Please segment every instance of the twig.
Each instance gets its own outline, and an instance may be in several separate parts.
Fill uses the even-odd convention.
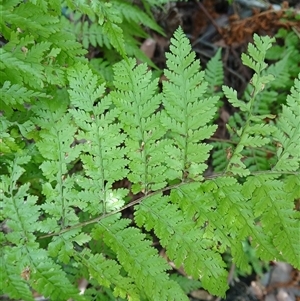
[[[222,32],[220,28],[213,18],[210,15],[206,9],[201,2],[197,2],[198,7],[200,8],[209,20],[210,20],[212,24],[216,29],[219,34],[222,35]]]

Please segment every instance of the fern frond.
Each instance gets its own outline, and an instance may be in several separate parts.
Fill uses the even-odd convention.
[[[153,300],[170,300],[174,299],[179,300],[188,300],[187,296],[182,291],[177,283],[169,279],[166,270],[171,269],[162,258],[158,256],[154,248],[150,247],[151,242],[144,239],[146,234],[142,234],[137,228],[128,227],[130,220],[125,219],[119,220],[120,216],[119,214],[104,219],[96,226],[92,233],[93,238],[96,239],[103,238],[104,241],[117,255],[118,260],[128,274],[134,281],[140,291],[145,293],[147,297]]]
[[[287,61],[289,57],[289,53],[288,55],[275,64],[270,66],[263,71],[263,74],[271,74],[275,75],[275,80],[266,85],[263,91],[256,95],[255,100],[252,105],[252,114],[257,121],[257,117],[269,119],[274,119],[276,116],[272,114],[280,110],[279,105],[281,105],[278,98],[285,96],[286,99],[286,94],[280,95],[275,91],[284,85],[288,85],[289,77],[288,73]],[[223,87],[226,92],[227,97],[231,99],[231,103],[242,111],[231,116],[227,125],[233,144],[223,143],[214,143],[215,148],[213,154],[213,164],[218,172],[226,169],[226,163],[231,156],[234,149],[234,144],[238,142],[241,131],[238,130],[246,125],[247,111],[249,108],[253,87],[250,83],[246,89],[244,96],[245,102],[238,99],[235,91],[227,87]],[[276,162],[276,149],[274,145],[269,144],[262,147],[258,147],[254,145],[250,145],[242,150],[242,161],[249,170],[254,171],[268,170],[272,168]],[[263,123],[263,124],[259,134],[265,136],[274,133],[275,129],[274,127],[269,127],[268,123]],[[260,124],[255,124],[254,127],[255,131],[261,128]],[[264,128],[264,132],[260,132]],[[278,107],[275,106],[276,103]]]
[[[177,274],[174,274],[170,275],[170,278],[178,283],[186,294],[192,293],[191,292],[199,289],[200,287],[201,289],[201,282],[197,280],[187,278],[183,276]]]
[[[299,110],[300,102],[300,72],[297,79],[295,79],[295,83],[291,90],[291,94],[287,98],[287,105],[283,105],[283,110],[277,122],[277,130],[274,135],[274,139],[278,145],[277,149],[277,153],[278,161],[272,170],[284,171],[299,171],[300,159],[299,147],[300,135],[300,114]]]
[[[285,67],[288,72],[291,75],[283,81],[287,81],[290,83],[286,87],[286,89],[290,89],[293,84],[293,79],[296,78],[300,70],[300,66],[297,64],[299,59],[297,59],[300,54],[300,40],[298,35],[293,31],[289,31],[285,29],[281,28],[275,36],[277,40],[283,43],[278,43],[268,50],[266,57],[269,60],[286,60],[286,63]],[[287,61],[285,58],[288,57]]]
[[[73,1],[73,3],[70,3],[70,7],[74,9],[76,6],[82,12],[86,14],[94,20],[96,16],[99,25],[102,26],[103,32],[107,37],[111,45],[120,53],[122,57],[126,57],[124,38],[123,31],[120,25],[122,21],[122,16],[119,10],[117,5],[117,1],[110,3],[106,3],[98,0],[91,3],[90,9],[87,4],[82,4],[81,1]]]
[[[203,287],[208,289],[213,294],[223,295],[227,288],[225,264],[222,260],[221,255],[210,249],[213,244],[212,239],[203,237],[203,232],[192,220],[186,219],[183,212],[174,204],[170,204],[170,198],[157,195],[156,196],[147,198],[137,209],[135,213],[135,221],[139,226],[144,225],[147,231],[154,229],[155,234],[160,238],[160,242],[166,249],[166,253],[170,259],[174,262],[177,267],[184,266],[185,271],[196,279],[200,278]]]
[[[232,153],[226,169],[228,172],[242,176],[246,176],[250,174],[249,170],[243,161],[244,152],[245,148],[253,147],[258,148],[268,145],[270,141],[270,136],[276,129],[272,124],[264,124],[264,118],[275,118],[271,114],[265,115],[261,115],[254,110],[255,103],[258,101],[257,97],[269,82],[270,83],[275,77],[269,73],[263,73],[263,70],[267,68],[267,65],[264,61],[267,51],[272,45],[273,39],[269,37],[260,37],[254,35],[254,44],[248,44],[248,54],[243,54],[242,57],[243,63],[253,69],[255,72],[251,81],[253,88],[247,103],[240,100],[237,97],[236,91],[223,85],[223,90],[225,95],[232,104],[243,112],[247,120],[241,129],[235,132],[240,138],[240,139],[238,144]]]
[[[128,136],[125,142],[127,150],[127,155],[130,161],[129,166],[131,171],[127,177],[134,183],[132,188],[134,192],[143,191],[146,193],[151,190],[157,190],[164,187],[167,179],[166,166],[160,163],[165,160],[164,151],[166,143],[162,138],[165,134],[165,130],[160,124],[160,113],[155,113],[158,109],[161,102],[161,95],[154,95],[157,89],[158,79],[152,80],[151,72],[148,72],[146,64],[135,66],[135,60],[131,59],[127,62],[123,61],[114,67],[114,73],[115,75],[114,84],[117,89],[111,93],[114,103],[121,113],[119,117],[123,125],[124,130]]]
[[[266,75],[270,74],[275,77],[270,83],[266,84],[265,88],[258,94],[257,93],[256,99],[253,105],[253,113],[255,114],[266,115],[271,113],[273,114],[279,110],[280,110],[280,105],[285,102],[286,96],[286,91],[290,89],[291,85],[290,74],[290,68],[288,63],[291,52],[287,52],[285,56],[280,60],[274,64],[267,67],[261,74]],[[251,100],[251,95],[253,88],[249,83],[244,94],[245,99]]]
[[[8,82],[10,78],[14,78],[14,84],[24,84],[36,90],[41,90],[47,83],[54,84],[64,85],[65,79],[65,67],[60,65],[68,62],[73,49],[75,49],[73,55],[80,55],[84,53],[82,48],[77,46],[81,44],[76,44],[71,47],[68,46],[69,42],[75,42],[66,38],[62,33],[50,35],[47,42],[36,43],[35,45],[28,45],[25,48],[26,40],[16,38],[15,43],[9,43],[0,49],[0,54],[1,58],[0,65],[0,69],[5,75],[1,78]],[[66,51],[63,51],[68,49],[69,52],[66,57]],[[14,47],[16,51],[11,51]],[[50,41],[56,41],[52,44]],[[14,71],[17,75],[12,74]]]
[[[51,102],[47,103],[39,102],[32,108],[37,117],[31,119],[41,128],[40,135],[40,139],[36,143],[38,150],[44,159],[40,167],[47,181],[43,185],[43,193],[46,198],[45,202],[42,206],[44,211],[49,215],[50,224],[48,224],[49,229],[43,229],[47,232],[57,231],[59,229],[58,222],[61,228],[74,224],[79,221],[74,211],[74,207],[81,207],[82,205],[69,197],[73,195],[73,191],[75,183],[73,178],[68,176],[69,164],[74,161],[79,157],[79,149],[72,146],[77,128],[74,126],[69,127],[71,124],[71,116],[66,111],[67,102],[64,102],[58,97],[63,95],[58,91],[56,96]]]
[[[40,7],[43,11],[44,12],[48,12],[46,11],[51,10],[55,12],[56,13],[60,13],[61,9],[61,0],[56,0],[49,2],[45,0],[30,0],[27,2],[32,2],[34,4],[38,7]]]
[[[163,35],[163,31],[157,23],[152,19],[144,12],[137,7],[132,4],[130,4],[121,0],[116,0],[116,4],[118,7],[120,12],[128,22],[129,23],[138,23],[150,28]]]
[[[27,164],[30,161],[31,157],[21,152],[13,156],[11,161],[5,163],[7,170],[7,175],[3,174],[1,176],[1,188],[2,198],[0,201],[0,206],[3,210],[1,213],[1,220],[7,220],[8,226],[9,227],[16,232],[8,232],[4,239],[12,243],[27,242],[33,242],[35,239],[32,234],[35,230],[35,224],[38,220],[40,207],[36,205],[37,199],[36,197],[28,194],[29,183],[19,186],[17,183],[25,170],[22,166]],[[32,211],[31,218],[28,219],[28,214]],[[26,197],[28,197],[28,202],[24,202]]]
[[[15,70],[21,74],[22,80],[23,81],[30,86],[37,89],[41,89],[44,85],[43,82],[44,78],[43,74],[43,70],[42,66],[38,66],[37,68],[33,67],[31,63],[27,62],[25,58],[25,55],[23,53],[23,58],[14,56],[11,52],[5,51],[5,47],[0,49],[0,55],[1,59],[0,64],[0,69],[2,69]]]
[[[17,31],[17,27],[23,31],[27,31],[31,33],[35,38],[41,35],[45,38],[49,37],[51,33],[58,29],[54,25],[59,22],[57,16],[46,15],[41,8],[31,3],[22,3],[22,1],[13,1],[5,1],[4,5],[0,5],[0,13],[2,17],[0,21],[1,27],[1,31],[4,37],[8,40],[11,32]]]
[[[247,258],[244,253],[242,243],[245,238],[252,233],[254,228],[253,221],[254,217],[252,213],[249,203],[242,193],[242,186],[238,184],[234,178],[226,177],[221,177],[214,180],[206,181],[200,185],[195,183],[189,184],[172,191],[171,195],[172,201],[177,203],[186,215],[186,218],[196,221],[197,226],[204,231],[199,235],[206,240],[210,240],[210,246],[213,250],[221,253],[230,247],[234,263],[242,270],[246,272],[250,272],[250,268]]]
[[[80,296],[79,291],[71,284],[64,271],[62,271],[61,267],[58,265],[51,259],[47,257],[44,250],[31,250],[30,248],[28,249],[30,260],[30,279],[29,283],[36,291],[41,293],[46,297],[50,297],[55,300],[62,301],[71,298],[75,300],[82,301],[87,300],[82,296]]]
[[[36,204],[37,200],[37,196],[32,196],[28,194],[29,183],[19,186],[17,182],[26,169],[21,166],[27,164],[30,160],[30,156],[22,155],[17,155],[8,167],[8,169],[10,176],[2,175],[1,180],[2,199],[0,203],[0,206],[3,210],[2,218],[7,220],[6,225],[13,231],[6,234],[6,239],[10,242],[17,245],[17,244],[27,242],[35,242],[35,237],[32,233],[36,231],[37,223],[39,216],[40,207]]]
[[[242,58],[244,65],[248,66],[255,71],[256,74],[260,74],[267,66],[267,65],[264,61],[266,54],[267,50],[271,48],[272,44],[275,40],[275,38],[271,38],[267,36],[265,37],[260,37],[256,34],[255,33],[253,37],[255,45],[253,44],[249,44],[248,47],[248,53],[250,54],[242,54]]]
[[[7,105],[13,106],[18,103],[18,104],[22,104],[27,102],[30,103],[32,99],[33,98],[38,97],[47,98],[51,98],[45,93],[27,89],[23,86],[18,84],[13,84],[9,81],[5,81],[0,91],[1,98],[0,99],[2,101]]]
[[[129,300],[136,301],[140,300],[140,293],[134,283],[133,279],[129,277],[123,277],[121,274],[121,267],[115,260],[107,259],[101,254],[92,254],[88,250],[84,250],[82,254],[78,255],[81,262],[87,267],[89,271],[91,276],[101,285],[105,287],[112,287],[114,297],[120,297],[124,299],[128,298]]]
[[[3,120],[1,120],[0,127],[0,136],[1,142],[0,147],[0,151],[2,155],[5,154],[5,155],[14,154],[19,152],[24,148],[25,144],[23,143],[22,142],[23,138],[21,134],[17,131],[16,130],[16,126],[20,128],[25,129],[23,133],[24,135],[26,131],[32,129],[30,121],[23,123],[25,124],[20,124],[16,122],[12,122],[8,120],[3,118]],[[8,119],[9,118],[13,115],[13,111],[11,107],[7,106],[3,103],[1,105],[2,109],[4,109],[7,114]],[[14,136],[9,135],[14,128]]]
[[[119,114],[119,110],[115,108],[113,110],[111,97],[107,96],[99,100],[103,96],[105,85],[99,85],[99,78],[95,75],[93,75],[91,71],[86,65],[78,64],[74,68],[69,70],[70,89],[68,90],[71,103],[75,108],[70,110],[74,120],[80,130],[77,136],[78,141],[85,141],[81,148],[84,153],[81,157],[88,178],[82,177],[78,177],[76,182],[83,190],[78,193],[78,202],[84,202],[88,206],[88,210],[92,215],[116,210],[121,207],[124,203],[122,199],[126,194],[126,190],[118,190],[112,191],[112,184],[116,181],[125,178],[127,174],[126,166],[128,161],[124,159],[125,151],[121,146],[125,139],[125,135],[120,133],[120,125],[115,121]],[[110,139],[106,139],[109,135]]]
[[[219,48],[215,55],[208,61],[205,71],[204,81],[208,83],[207,93],[206,91],[205,96],[211,96],[216,95],[220,97],[220,99],[223,95],[222,91],[220,91],[216,92],[216,89],[220,88],[222,85],[224,81],[224,77],[223,64],[221,58],[221,48]]]
[[[0,294],[6,294],[12,299],[16,300],[21,299],[27,301],[34,301],[34,299],[30,288],[25,279],[24,279],[19,275],[22,275],[22,268],[15,265],[12,260],[11,252],[12,252],[11,248],[2,247],[0,252],[2,261],[0,267],[0,283],[2,284],[0,290]],[[25,266],[23,271],[28,271]],[[23,277],[25,278],[25,273]]]
[[[73,65],[76,60],[77,62],[79,56],[79,58],[87,53],[88,52],[84,49],[83,49],[81,44],[76,41],[75,35],[73,35],[68,32],[62,30],[63,26],[63,22],[59,23],[61,30],[52,34],[51,34],[47,40],[52,43],[53,47],[53,48],[60,49],[61,51],[55,60],[56,64],[62,65],[66,64]],[[81,59],[82,62],[85,59]]]
[[[7,247],[2,250],[5,254],[2,258],[8,263],[0,269],[7,267],[12,268],[8,273],[8,277],[3,280],[2,284],[6,283],[6,285],[3,289],[11,298],[18,297],[22,294],[21,298],[25,300],[34,300],[30,288],[31,287],[37,292],[45,296],[55,300],[62,301],[71,297],[75,300],[82,301],[86,299],[79,295],[79,291],[71,284],[59,265],[55,264],[46,254],[45,250],[38,249],[31,244],[28,243],[22,247]],[[6,274],[4,269],[4,275]]]
[[[11,284],[20,289],[19,293],[24,292],[24,297],[28,300],[33,300],[29,296],[29,290],[26,286],[26,281],[28,281],[32,287],[46,296],[50,296],[57,300],[63,300],[72,295],[79,300],[79,296],[77,291],[68,281],[63,271],[48,258],[45,250],[39,250],[34,233],[40,226],[39,218],[41,206],[37,205],[37,197],[32,196],[28,193],[29,183],[22,185],[19,188],[17,182],[25,170],[22,166],[29,162],[30,157],[23,155],[17,155],[12,163],[9,167],[10,176],[1,176],[2,184],[1,190],[4,192],[0,205],[3,210],[3,217],[6,221],[6,225],[10,231],[4,236],[4,240],[2,239],[1,243],[11,243],[19,247],[5,247],[2,252],[4,252],[3,257],[12,264],[12,271],[19,271],[19,273],[10,272],[7,281],[8,286],[6,291],[9,295],[18,296],[14,289],[10,290]]]
[[[78,40],[82,42],[84,48],[88,49],[89,45],[91,45],[95,47],[98,45],[102,47],[104,46],[109,49],[111,49],[112,48],[108,38],[107,37],[104,33],[101,25],[95,22],[91,23],[87,21],[83,22],[79,22],[74,24],[74,32],[76,35]]]
[[[216,111],[216,104],[219,97],[202,98],[207,89],[207,84],[204,80],[204,72],[200,72],[200,66],[199,62],[195,61],[195,53],[191,51],[191,47],[181,28],[179,28],[175,33],[170,46],[171,53],[166,53],[168,69],[165,70],[165,74],[168,80],[163,83],[163,93],[164,97],[163,102],[165,109],[162,115],[162,123],[169,131],[168,135],[171,139],[173,145],[168,146],[167,151],[171,156],[168,163],[174,171],[174,178],[187,179],[185,178],[197,179],[201,178],[203,172],[206,168],[205,162],[208,157],[208,153],[212,146],[199,142],[208,138],[214,133],[216,126],[207,124],[213,117]]]
[[[243,188],[245,193],[249,198],[252,205],[255,217],[260,219],[263,230],[271,239],[270,240],[284,260],[288,259],[295,267],[299,268],[299,262],[300,254],[298,245],[299,227],[299,216],[298,212],[294,210],[294,199],[291,193],[287,194],[284,190],[283,183],[271,176],[265,175],[260,175],[262,176],[249,177],[245,183]],[[258,250],[258,255],[261,256],[261,247]]]

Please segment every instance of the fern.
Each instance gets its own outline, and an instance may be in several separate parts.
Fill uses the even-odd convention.
[[[299,196],[299,155],[296,150],[299,139],[299,75],[279,116],[261,114],[256,103],[271,79],[272,68],[268,69],[264,59],[273,39],[255,37],[243,59],[255,71],[247,101],[241,100],[231,88],[222,88],[232,104],[243,112],[235,120],[235,146],[221,175],[212,175],[208,180],[204,175],[212,146],[207,143],[217,128],[212,123],[217,110],[218,96],[212,96],[212,86],[219,85],[219,81],[213,82],[211,74],[221,74],[217,57],[210,64],[207,71],[202,71],[181,28],[175,32],[167,58],[167,69],[163,71],[167,79],[158,91],[158,79],[154,79],[146,64],[138,64],[129,57],[113,66],[114,77],[109,90],[105,81],[83,56],[85,52],[73,35],[62,29],[66,20],[61,17],[59,0],[52,3],[44,1],[6,1],[0,10],[13,17],[1,23],[6,43],[2,50],[1,73],[3,113],[1,117],[1,216],[3,231],[0,236],[1,250],[1,293],[15,299],[33,300],[32,290],[54,300],[115,300],[188,300],[187,294],[192,288],[202,286],[213,294],[224,296],[228,287],[226,264],[222,256],[229,249],[235,264],[244,272],[250,272],[249,258],[244,251],[245,240],[255,249],[257,256],[264,260],[286,260],[299,269],[299,250],[297,244],[299,214],[294,209],[294,202]],[[69,7],[98,20],[102,24],[107,16],[110,27],[122,27],[122,13],[112,4],[97,1],[90,5],[80,2],[66,1]],[[244,161],[244,153],[253,147],[277,149],[271,166],[254,173]],[[179,268],[192,278],[189,285],[171,274]],[[81,294],[76,286],[77,279],[84,277],[89,282],[89,288]],[[167,259],[159,256],[153,238],[164,249]],[[108,35],[111,44],[124,55],[121,43],[115,46]],[[120,213],[129,208],[133,209],[127,218]],[[29,12],[40,13],[39,18],[34,19]],[[284,76],[279,63],[275,69]],[[118,29],[110,34],[118,37]],[[264,118],[269,118],[273,122],[266,123]]]
[[[8,168],[10,176],[1,176],[3,198],[0,205],[3,209],[2,219],[8,219],[7,226],[11,231],[1,238],[1,242],[5,245],[2,249],[2,256],[7,261],[7,265],[1,266],[2,270],[0,275],[4,275],[2,282],[2,293],[8,293],[14,298],[21,298],[27,300],[33,300],[28,284],[42,293],[46,296],[51,296],[57,300],[63,300],[68,296],[72,296],[77,300],[81,300],[75,288],[69,283],[65,274],[61,269],[59,265],[55,264],[47,255],[45,250],[38,249],[34,232],[40,228],[38,220],[40,215],[40,206],[36,204],[38,198],[28,194],[29,182],[18,187],[17,181],[25,170],[22,166],[30,160],[30,156],[22,155],[16,155],[15,159],[11,162]]]
[[[277,62],[268,66],[262,73],[263,75],[268,74],[274,76],[273,80],[266,84],[263,90],[256,96],[256,100],[252,108],[253,114],[266,115],[265,122],[268,122],[268,119],[273,119],[280,110],[280,106],[286,101],[287,95],[300,69],[294,58],[300,55],[299,50],[300,40],[295,33],[291,32],[288,34],[285,30],[280,30],[276,36],[278,38],[285,38],[285,46],[273,45],[266,53],[266,58],[270,60],[278,60]],[[214,143],[215,147],[213,155],[213,163],[217,171],[224,170],[228,156],[230,157],[234,148],[234,143],[238,143],[239,139],[236,130],[244,125],[247,118],[243,112],[239,112],[230,117],[228,124],[229,129],[230,139],[233,143]],[[242,154],[244,158],[244,163],[251,171],[266,170],[272,168],[276,161],[275,156],[276,150],[276,146],[271,144],[258,148],[251,147],[243,150]],[[246,102],[250,102],[253,87],[250,83],[246,89],[243,98]]]
[[[140,23],[162,34],[162,30],[153,20],[150,16],[144,12],[134,4],[130,4],[126,1],[119,0],[115,0],[109,3],[97,0],[92,3],[91,7],[79,1],[67,1],[68,7],[73,10],[79,10],[82,14],[77,15],[75,20],[78,21],[68,26],[72,32],[76,33],[78,38],[87,49],[89,45],[97,46],[95,45],[105,46],[109,49],[114,48],[124,58],[127,54],[132,55],[133,53],[128,51],[128,47],[133,43],[124,43],[134,36],[146,36],[145,32],[141,28]],[[90,21],[80,22],[80,18],[84,18],[86,14]],[[145,58],[135,45],[134,50],[139,53],[139,57]],[[66,15],[70,17],[74,15],[73,11],[67,10]],[[158,1],[152,5],[158,5]]]
[[[69,71],[70,88],[69,92],[71,103],[74,107],[70,112],[79,129],[77,137],[79,141],[83,138],[86,142],[81,149],[82,153],[81,157],[84,167],[88,172],[85,177],[78,176],[76,180],[77,184],[86,190],[79,192],[77,199],[84,206],[88,206],[88,211],[94,215],[111,211],[124,206],[123,198],[126,194],[125,190],[112,191],[111,186],[115,181],[122,179],[127,176],[127,171],[125,167],[128,161],[122,158],[125,154],[124,148],[119,147],[123,142],[125,138],[125,134],[119,134],[120,124],[114,122],[119,114],[119,110],[112,109],[104,115],[105,111],[111,108],[112,104],[111,96],[104,98],[101,102],[96,105],[95,101],[104,94],[104,86],[98,86],[98,79],[85,65],[79,65]],[[100,205],[100,200],[102,200],[102,208]],[[108,134],[111,139],[106,139]],[[89,90],[85,89],[89,86]]]
[[[224,78],[223,66],[221,58],[221,47],[216,53],[209,61],[207,64],[205,72],[205,80],[208,84],[208,95],[211,96],[213,95],[218,96],[221,98],[224,94],[220,91],[215,91],[223,84]]]
[[[300,136],[300,124],[299,119],[300,115],[299,111],[300,99],[299,97],[300,93],[300,79],[298,75],[298,79],[295,80],[295,84],[291,91],[291,95],[288,95],[287,100],[287,105],[284,105],[282,113],[279,118],[277,125],[277,130],[274,137],[278,146],[277,153],[278,161],[273,169],[276,170],[284,170],[295,171],[299,170],[300,156],[299,152],[297,150]]]
[[[128,137],[125,142],[128,151],[127,155],[130,161],[129,166],[131,171],[128,176],[129,180],[133,183],[133,192],[143,191],[146,195],[150,190],[157,190],[166,186],[166,171],[167,167],[160,163],[163,159],[164,148],[166,145],[165,141],[159,141],[165,133],[165,129],[159,126],[160,120],[160,114],[154,112],[158,109],[161,102],[161,95],[155,95],[157,87],[158,79],[152,81],[151,73],[147,71],[147,65],[140,65],[135,68],[135,61],[130,59],[129,66],[126,62],[121,63],[115,67],[115,80],[114,84],[117,90],[111,93],[114,103],[121,113],[119,118],[123,125],[123,128]]]
[[[159,300],[167,300],[172,299],[176,296],[176,300],[188,300],[184,293],[180,289],[179,285],[175,282],[169,279],[165,271],[169,269],[169,267],[163,259],[157,256],[155,249],[150,248],[150,241],[145,241],[145,235],[135,228],[127,227],[131,220],[122,219],[122,221],[117,222],[118,214],[104,220],[96,228],[92,234],[94,238],[103,237],[104,242],[110,246],[117,255],[118,260],[128,274],[134,281],[141,292],[144,292],[148,299]],[[148,258],[147,262],[144,258]]]
[[[201,283],[199,281],[191,279],[189,279],[183,276],[176,274],[172,274],[170,277],[170,278],[178,283],[186,294],[190,293],[195,290],[199,289],[201,287]]]
[[[211,148],[210,146],[199,142],[210,137],[213,133],[216,127],[206,125],[212,118],[216,109],[217,97],[205,98],[200,100],[200,97],[206,92],[207,84],[204,80],[204,72],[199,72],[200,67],[199,62],[195,61],[195,55],[191,50],[191,46],[185,42],[185,38],[182,32],[177,32],[172,40],[171,53],[166,55],[167,59],[167,65],[169,70],[165,70],[165,74],[170,81],[163,84],[165,114],[162,117],[162,124],[170,131],[169,135],[172,141],[171,145],[168,147],[167,152],[172,154],[168,163],[171,169],[174,169],[174,178],[189,178],[193,179],[202,177],[202,173],[206,168],[204,162],[208,157],[208,152]],[[202,114],[201,119],[198,114]],[[183,113],[178,115],[181,110]]]

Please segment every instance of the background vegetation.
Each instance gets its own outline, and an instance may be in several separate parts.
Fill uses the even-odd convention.
[[[233,262],[240,274],[260,271],[261,261],[284,260],[299,268],[299,212],[294,208],[299,198],[299,112],[300,98],[299,33],[296,28],[279,30],[275,38],[255,36],[254,42],[242,56],[243,63],[251,69],[251,80],[242,92],[223,85],[225,81],[221,50],[215,52],[202,71],[191,45],[181,28],[177,29],[166,57],[166,68],[162,71],[139,47],[150,32],[163,33],[154,16],[166,1],[144,1],[137,3],[122,1],[27,1],[10,0],[0,2],[1,26],[0,72],[1,90],[0,108],[1,218],[1,293],[13,299],[34,300],[34,291],[55,300],[188,300],[188,293],[201,286],[214,295],[224,296],[228,286],[228,266]],[[231,105],[232,114],[226,122],[226,136],[219,138],[220,115],[224,107]],[[84,293],[80,294],[76,284],[79,279],[86,279]]]

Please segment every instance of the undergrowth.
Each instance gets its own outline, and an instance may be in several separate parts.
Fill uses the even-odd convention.
[[[162,90],[146,64],[137,64],[136,60],[127,56],[125,46],[114,40],[120,31],[117,6],[121,1],[109,3],[94,1],[95,6],[87,6],[84,1],[65,1],[69,9],[96,18],[99,24],[109,23],[103,36],[124,56],[123,60],[113,66],[113,83],[108,90],[104,80],[84,56],[86,52],[70,31],[64,31],[65,17],[60,17],[62,5],[60,1],[12,1],[1,2],[0,10],[5,17],[1,22],[1,31],[6,42],[1,49],[0,75],[1,81],[1,209],[2,231],[0,235],[2,265],[0,274],[1,292],[13,299],[33,300],[32,290],[54,300],[172,300],[188,300],[187,293],[200,285],[214,295],[224,296],[228,287],[227,280],[228,272],[222,255],[229,249],[234,263],[241,271],[250,272],[249,258],[244,251],[245,241],[255,250],[256,256],[263,260],[284,260],[299,268],[299,212],[294,209],[294,201],[300,198],[299,185],[300,74],[293,73],[297,78],[293,81],[283,62],[287,64],[291,57],[284,57],[275,65],[268,67],[265,60],[275,58],[277,53],[269,54],[274,38],[254,36],[254,44],[249,44],[248,52],[242,56],[243,63],[254,70],[254,75],[243,99],[238,99],[236,91],[224,85],[221,93],[215,94],[213,87],[222,76],[218,54],[208,65],[207,70],[202,71],[188,40],[180,28],[175,32],[167,58],[167,65]],[[219,97],[223,95],[241,112],[229,128],[236,137],[218,174],[207,174],[207,162],[213,147],[207,140],[217,131],[213,121],[217,113]],[[268,108],[272,105],[271,95],[276,96],[283,77],[290,90],[275,114]],[[258,150],[266,154],[269,148],[272,152],[270,164],[255,164]],[[76,282],[84,277],[89,284],[83,295],[79,293]],[[192,278],[173,275],[170,261],[175,268],[180,268]],[[160,256],[154,245],[152,232],[166,256]],[[132,218],[121,216],[126,208],[131,208],[134,213]],[[119,185],[121,180],[127,185]]]

